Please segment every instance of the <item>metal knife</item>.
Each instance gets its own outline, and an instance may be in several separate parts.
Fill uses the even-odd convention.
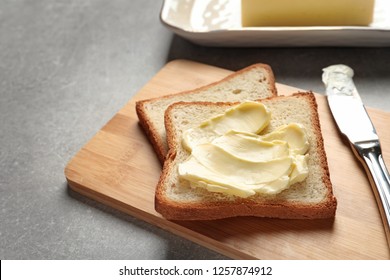
[[[331,111],[339,129],[348,139],[355,155],[362,164],[369,178],[370,183],[378,205],[383,223],[388,245],[390,248],[390,176],[382,156],[381,148],[379,138],[360,97],[353,81],[354,71],[349,67],[345,65],[333,65],[323,69],[322,81],[325,85],[328,102]]]

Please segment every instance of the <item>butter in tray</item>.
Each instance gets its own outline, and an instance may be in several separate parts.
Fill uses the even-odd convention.
[[[373,20],[374,8],[375,0],[329,0],[325,1],[311,0],[241,0],[242,22],[242,26],[248,27],[253,26],[368,26]]]

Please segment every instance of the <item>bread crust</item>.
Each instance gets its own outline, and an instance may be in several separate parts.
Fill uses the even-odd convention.
[[[220,80],[204,86],[194,89],[173,94],[166,95],[161,97],[153,98],[142,100],[136,101],[136,111],[139,121],[140,125],[146,133],[147,137],[160,161],[162,165],[168,152],[164,143],[165,139],[162,139],[160,135],[157,130],[156,124],[152,120],[149,115],[146,109],[147,105],[154,101],[164,99],[168,100],[173,97],[183,97],[184,101],[186,96],[203,91],[204,91],[222,83],[226,82],[246,72],[251,71],[256,68],[261,68],[266,71],[268,75],[267,79],[268,83],[270,97],[277,96],[277,89],[275,83],[275,78],[272,69],[269,65],[261,63],[257,63],[237,71]]]
[[[265,199],[259,195],[255,198],[246,199],[237,197],[232,200],[228,199],[196,202],[181,202],[170,199],[167,193],[167,188],[178,187],[173,184],[181,184],[179,182],[169,183],[169,176],[171,172],[177,172],[175,168],[175,161],[180,143],[180,139],[176,139],[175,128],[172,124],[171,112],[177,106],[220,106],[228,108],[238,103],[226,103],[196,102],[188,103],[182,102],[171,105],[167,110],[165,115],[165,119],[169,150],[155,193],[155,209],[166,218],[172,220],[209,220],[240,216],[250,216],[267,217],[287,219],[312,219],[331,218],[335,216],[337,205],[337,199],[334,197],[324,145],[318,113],[318,106],[313,92],[300,92],[290,96],[282,96],[267,98],[261,101],[266,104],[269,101],[273,102],[290,98],[296,98],[304,100],[310,105],[310,114],[315,136],[316,142],[313,143],[318,154],[321,171],[321,180],[326,189],[326,196],[322,201],[314,203],[306,203],[290,201],[285,200],[277,196]]]

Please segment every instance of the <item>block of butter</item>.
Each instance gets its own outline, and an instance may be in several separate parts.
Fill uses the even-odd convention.
[[[367,26],[373,21],[374,0],[328,0],[324,1],[316,0],[241,0],[242,16],[242,26],[246,27],[255,26]]]

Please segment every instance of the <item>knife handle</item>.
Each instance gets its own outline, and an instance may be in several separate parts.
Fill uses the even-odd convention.
[[[390,246],[390,176],[383,159],[380,145],[379,141],[371,141],[367,142],[360,142],[355,144],[351,144],[354,151],[363,165],[368,175],[369,180],[379,208],[384,227],[389,248]]]

